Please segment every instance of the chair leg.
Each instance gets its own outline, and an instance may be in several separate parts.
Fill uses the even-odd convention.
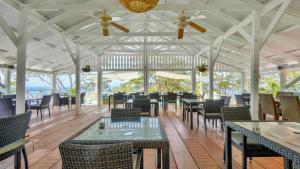
[[[48,106],[49,118],[50,116],[50,107]]]
[[[199,128],[199,115],[197,111],[197,122]]]
[[[203,118],[204,120],[205,132],[207,132],[207,127],[205,115]]]
[[[40,110],[40,115],[42,120],[43,116],[42,113],[43,115],[43,113],[41,108]]]
[[[19,153],[15,154],[14,159],[14,169],[20,169],[21,167],[21,152],[17,152]]]
[[[28,169],[29,168],[28,164],[28,160],[26,151],[25,146],[22,150],[22,152],[24,160],[25,169]]]

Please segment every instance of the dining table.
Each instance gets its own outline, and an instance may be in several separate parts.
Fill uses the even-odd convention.
[[[188,99],[182,98],[184,99],[181,99],[183,105],[182,108],[183,117],[183,121],[185,121],[185,118],[188,122],[189,121],[188,119],[190,116],[190,129],[193,129],[193,107],[196,107],[197,109],[197,113],[199,110],[200,106],[205,104],[205,100],[203,99],[198,99],[200,98],[194,99]],[[190,111],[187,111],[188,110]]]
[[[150,99],[150,104],[153,105],[154,105],[154,112],[155,116],[158,116],[159,110],[159,103],[158,99]],[[132,108],[133,102],[135,100],[131,99],[128,99],[125,103],[125,107],[128,108]]]
[[[226,169],[232,169],[232,146],[231,135],[232,131],[241,133],[243,140],[243,145],[247,145],[247,139],[255,140],[257,143],[262,145],[266,147],[284,157],[284,168],[287,169],[300,168],[300,123],[297,122],[283,121],[238,121],[234,122],[226,121],[225,124],[225,135],[226,165]]]
[[[156,159],[156,164],[157,168],[169,169],[169,141],[167,137],[162,123],[159,117],[137,117],[133,118],[105,117],[101,117],[95,121],[74,135],[69,138],[64,142],[75,144],[83,144],[87,145],[90,144],[94,145],[99,144],[110,144],[124,142],[128,142],[133,144],[133,149],[155,149]]]

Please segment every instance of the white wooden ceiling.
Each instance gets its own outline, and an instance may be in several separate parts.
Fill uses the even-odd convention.
[[[72,51],[75,52],[75,43],[79,43],[81,47],[82,64],[89,63],[97,57],[104,55],[130,55],[143,54],[144,36],[148,44],[148,55],[167,55],[165,51],[191,56],[195,55],[210,43],[239,23],[248,16],[253,9],[264,9],[268,4],[283,0],[161,0],[158,6],[149,12],[140,14],[133,13],[126,10],[119,4],[118,0],[6,0],[0,0],[0,14],[13,30],[17,30],[17,18],[20,5],[27,4],[30,9],[28,34],[27,68],[50,71],[74,71],[74,65],[62,37],[66,37]],[[294,0],[275,29],[260,53],[260,68],[265,69],[274,68],[281,65],[291,65],[300,63],[300,0]],[[230,65],[245,72],[250,69],[249,43],[239,34],[235,33],[224,40],[218,61],[227,65]],[[208,29],[207,33],[199,33],[187,27],[183,41],[177,39],[177,17],[181,10],[185,10],[189,16],[205,15],[206,19],[199,19],[194,21]],[[102,9],[107,9],[110,15],[117,18],[119,23],[129,28],[131,33],[124,33],[114,28],[110,29],[110,37],[102,37],[101,29],[96,19],[86,15],[98,15]],[[0,64],[16,64],[16,48],[1,28],[0,31]],[[265,30],[276,12],[276,8],[261,16],[261,29]]]

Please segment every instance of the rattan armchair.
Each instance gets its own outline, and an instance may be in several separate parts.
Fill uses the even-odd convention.
[[[177,94],[172,92],[168,92],[166,99],[167,105],[170,103],[173,103],[175,106],[176,111],[177,109]]]
[[[61,108],[61,106],[66,106],[67,104],[68,108],[69,111],[69,97],[60,97],[60,94],[58,93],[52,93],[53,103],[53,109],[54,107],[54,106],[58,106],[59,108],[59,112]]]
[[[272,94],[259,94],[260,103],[262,116],[263,120],[267,119],[266,118],[267,113],[268,115],[272,115],[274,118],[274,120],[278,120],[279,118],[279,114],[274,98]]]
[[[132,144],[128,143],[123,143],[92,145],[77,144],[65,143],[59,144],[59,148],[62,160],[62,169],[135,169],[140,168],[141,162],[141,153],[139,153],[134,157],[132,148],[133,148]]]
[[[284,120],[293,121],[300,121],[300,104],[298,96],[281,96],[280,99],[280,105],[282,109],[282,112],[283,116],[282,116]]]
[[[113,103],[115,109],[118,104],[122,104],[124,108],[125,106],[125,97],[123,93],[114,93],[113,102]]]
[[[232,138],[232,145],[233,145],[242,152],[243,160],[243,168],[247,168],[247,159],[249,156],[251,161],[252,157],[268,157],[279,156],[278,154],[262,145],[257,143],[253,140],[251,139],[247,139],[247,144],[245,149],[244,150],[243,143],[243,136],[238,132],[233,131],[231,136]],[[245,106],[246,107],[223,107],[221,108],[222,116],[222,123],[224,124],[225,121],[251,121],[251,117],[250,113],[249,108]],[[224,150],[223,159],[225,162],[225,144],[227,143],[224,143]]]
[[[230,102],[231,98],[230,96],[221,96],[220,99],[223,100],[224,104],[222,105],[225,107],[229,107]]]
[[[37,112],[37,117],[39,112],[40,112],[40,117],[43,118],[43,110],[46,109],[48,110],[49,116],[50,118],[50,105],[51,97],[53,96],[49,95],[44,95],[42,99],[43,100],[37,100],[37,103],[35,104],[30,105],[30,109],[32,110],[36,110]]]
[[[134,99],[133,101],[132,108],[137,108],[141,109],[142,115],[145,115],[150,116],[151,114],[151,106],[150,99]]]
[[[25,145],[27,142],[27,140],[23,138],[25,138],[26,130],[27,130],[31,114],[31,112],[27,112],[25,113],[19,114],[15,116],[10,117],[0,118],[0,161],[4,160],[14,155],[15,157],[15,168],[20,168],[21,162],[21,152],[22,152],[24,159],[25,169],[28,169],[28,163],[27,154],[25,149]]]

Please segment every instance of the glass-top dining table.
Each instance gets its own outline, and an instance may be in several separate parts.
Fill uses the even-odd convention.
[[[291,169],[300,167],[300,123],[296,122],[290,122],[284,121],[280,122],[276,121],[271,122],[261,121],[247,121],[243,122],[225,122],[226,130],[225,142],[226,146],[226,169],[232,169],[232,161],[231,138],[231,131],[237,131],[242,134],[245,139],[242,139],[247,141],[248,138],[254,140],[258,143],[272,150],[285,158],[285,168]]]
[[[91,124],[65,141],[70,143],[79,144],[96,144],[111,143],[128,142],[132,143],[134,148],[145,149],[156,149],[156,164],[158,168],[169,169],[169,142],[162,124],[158,117],[149,117],[127,118],[120,118],[102,117]]]

